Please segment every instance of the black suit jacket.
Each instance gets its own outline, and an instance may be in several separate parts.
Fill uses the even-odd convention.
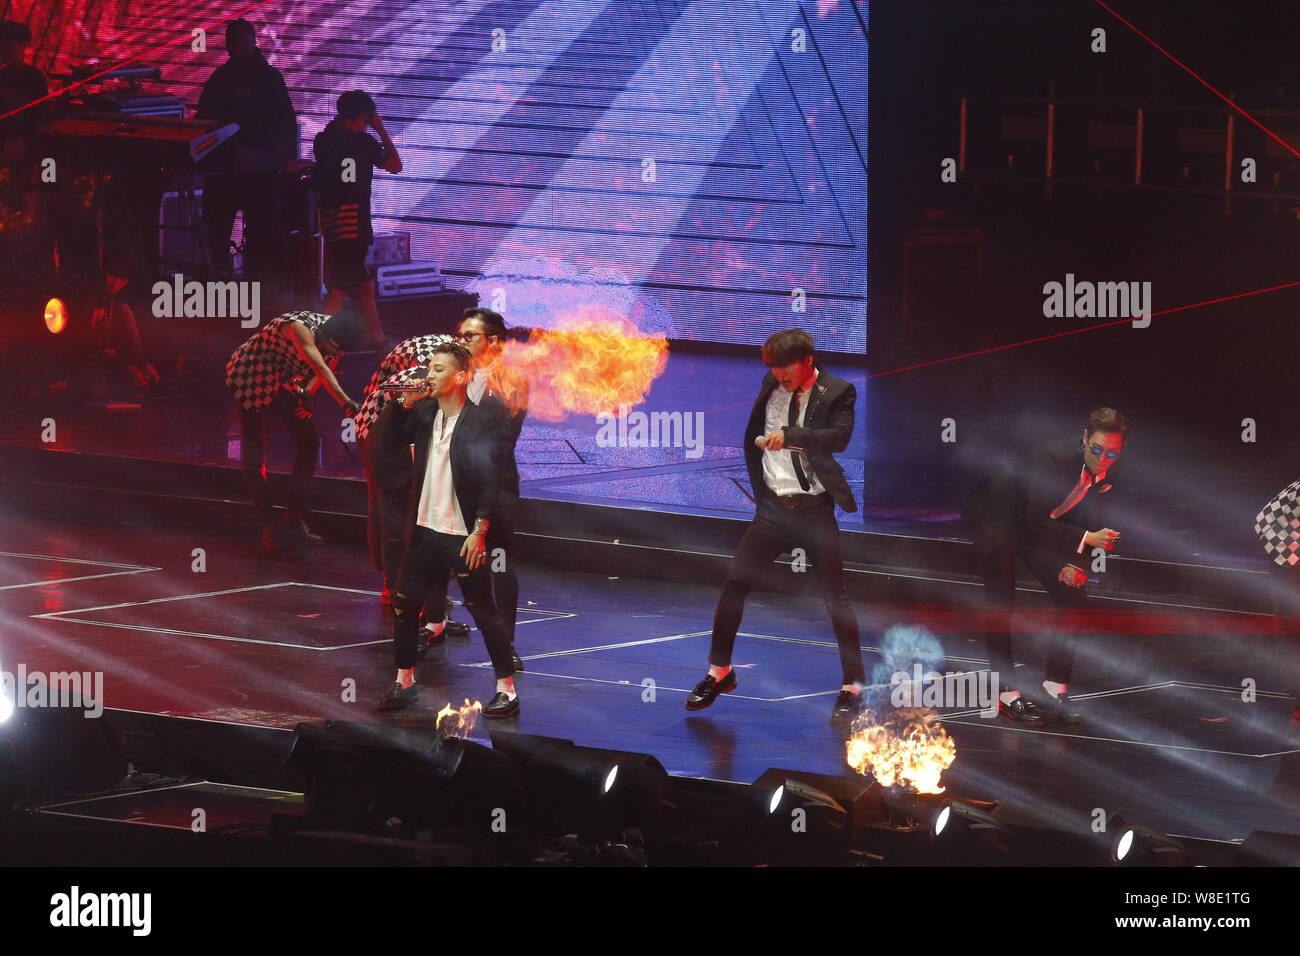
[[[520,481],[515,453],[515,449],[527,414],[527,407],[512,413],[506,403],[489,385],[480,399],[479,406],[493,414],[497,420],[500,440],[504,442],[505,455],[503,460],[500,486],[502,494],[508,495],[518,498]]]
[[[806,451],[817,477],[836,503],[847,512],[857,512],[857,503],[842,470],[832,455],[846,450],[854,428],[856,391],[852,384],[826,372],[818,366],[818,378],[809,393],[808,406],[804,414],[804,426],[785,428],[785,445]],[[764,378],[745,432],[744,450],[752,487],[757,501],[772,494],[764,479],[762,464],[763,450],[755,446],[754,439],[765,433],[766,403],[778,385],[774,375],[769,371]]]
[[[476,519],[482,517],[494,522],[499,520],[499,500],[502,465],[502,446],[498,421],[491,412],[467,400],[461,412],[451,439],[449,452],[454,490],[467,526],[471,528]],[[378,438],[382,443],[376,452],[383,461],[395,466],[404,454],[410,462],[408,446],[415,445],[414,460],[410,467],[411,489],[407,520],[407,535],[414,529],[418,515],[419,500],[427,468],[434,421],[439,408],[436,398],[420,400],[407,411],[397,402],[388,402],[380,418]]]
[[[996,470],[969,495],[962,507],[962,515],[973,535],[977,553],[986,554],[1011,544],[1023,552],[1047,553],[1065,563],[1078,564],[1078,545],[1084,533],[1104,527],[1121,466],[1119,461],[1112,465],[1103,481],[1094,484],[1080,503],[1056,520],[1049,515],[1077,484],[1084,462],[1081,441],[1074,438],[1041,443],[1021,453],[1009,468]],[[1085,546],[1083,555],[1091,553]]]

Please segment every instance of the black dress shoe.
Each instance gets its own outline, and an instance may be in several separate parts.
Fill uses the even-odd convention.
[[[417,641],[416,657],[417,661],[425,658],[430,648],[443,645],[446,641],[445,632],[434,637],[428,630],[421,628]]]
[[[467,636],[470,632],[470,627],[464,623],[448,619],[445,626],[444,633],[450,636],[461,637]]]
[[[483,712],[485,717],[491,719],[497,719],[513,717],[518,715],[520,711],[520,705],[518,696],[512,699],[505,692],[497,692]]]
[[[998,712],[1001,716],[1014,722],[1021,722],[1031,724],[1041,724],[1045,722],[1045,718],[1040,709],[1035,702],[1024,696],[1019,696],[1009,704],[1002,702],[999,698]]]
[[[512,646],[512,666],[515,672],[523,672],[525,669],[524,663]]]
[[[830,718],[832,723],[851,721],[861,713],[865,708],[862,696],[848,691],[841,690],[836,699]]]
[[[1036,702],[1037,709],[1043,714],[1045,721],[1068,725],[1077,725],[1083,722],[1082,715],[1073,709],[1070,698],[1064,694],[1054,698],[1045,692],[1042,698]]]
[[[734,669],[728,671],[727,675],[720,681],[716,680],[712,675],[707,675],[696,687],[686,699],[685,708],[689,711],[701,710],[711,705],[720,693],[730,693],[736,689],[738,683]]]
[[[401,709],[415,702],[418,697],[418,685],[412,683],[408,688],[403,688],[395,681],[391,688],[380,697],[376,706],[376,711],[389,711]]]

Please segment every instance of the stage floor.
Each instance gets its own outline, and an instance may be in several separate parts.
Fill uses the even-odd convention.
[[[423,694],[418,706],[391,716],[372,713],[371,702],[392,680],[389,615],[378,604],[378,581],[360,550],[325,544],[298,560],[262,558],[240,537],[148,531],[107,518],[101,526],[70,526],[6,513],[0,523],[6,550],[0,556],[0,666],[5,669],[103,671],[106,707],[288,728],[303,720],[330,718],[432,726],[443,704],[491,697],[494,682],[477,631],[431,654],[416,671]],[[1087,711],[1081,727],[1023,728],[970,711],[945,711],[944,724],[957,742],[957,761],[943,779],[953,795],[1009,801],[1071,820],[1087,820],[1097,806],[1167,833],[1235,840],[1258,828],[1294,832],[1300,803],[1300,726],[1290,720],[1290,701],[1271,682],[1269,620],[1259,615],[1154,608],[1140,613],[1099,600],[1098,633],[1082,640],[1073,690]],[[523,714],[501,726],[602,747],[655,754],[671,773],[750,782],[772,767],[844,773],[843,742],[827,720],[839,679],[834,642],[818,601],[755,593],[749,602],[735,657],[740,688],[700,714],[684,712],[683,698],[705,672],[714,588],[523,567],[517,648],[528,669],[519,679]],[[857,606],[868,673],[884,633],[895,624],[926,626],[943,645],[947,671],[977,670],[985,664],[970,607]],[[1258,681],[1258,700],[1242,702],[1242,680]],[[203,548],[204,572],[192,571],[196,548]],[[482,722],[473,735],[487,741]]]

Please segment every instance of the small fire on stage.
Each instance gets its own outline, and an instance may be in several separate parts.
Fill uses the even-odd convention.
[[[436,729],[443,738],[457,737],[466,740],[474,727],[483,708],[481,702],[465,699],[464,704],[458,709],[453,709],[449,703],[437,713]]]
[[[869,709],[854,720],[846,746],[846,761],[859,774],[873,776],[882,787],[899,787],[917,793],[939,794],[946,790],[940,783],[941,774],[955,761],[956,745],[939,722],[937,712],[927,708],[902,708],[891,711],[882,721]]]

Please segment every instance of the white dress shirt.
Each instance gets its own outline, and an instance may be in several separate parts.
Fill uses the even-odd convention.
[[[423,481],[417,513],[417,524],[438,533],[465,536],[469,534],[455,491],[449,452],[453,433],[460,417],[459,413],[446,420],[443,411],[439,408],[433,423],[426,470]]]
[[[763,477],[769,489],[779,496],[794,494],[823,494],[826,490],[818,479],[807,455],[789,448],[787,435],[786,447],[778,451],[763,448],[762,455]],[[786,428],[793,393],[777,385],[766,403],[765,414],[764,435]],[[800,392],[800,405],[798,411],[797,424],[802,427],[805,421],[809,402],[818,374],[814,369],[814,377]],[[800,455],[802,468],[809,484],[806,490],[800,486],[791,457],[796,454]]]

